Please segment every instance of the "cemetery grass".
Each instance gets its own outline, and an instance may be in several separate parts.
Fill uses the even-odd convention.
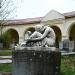
[[[61,59],[61,75],[75,75],[75,55],[70,55],[72,56],[62,56]],[[0,64],[0,72],[12,72],[12,63],[8,64]]]
[[[5,64],[0,64],[0,72],[12,72],[12,65],[7,63],[3,63]]]
[[[12,51],[2,51],[1,53],[0,51],[0,56],[11,56],[12,55]]]
[[[62,56],[61,59],[61,75],[75,75],[75,55],[72,55],[68,56]]]

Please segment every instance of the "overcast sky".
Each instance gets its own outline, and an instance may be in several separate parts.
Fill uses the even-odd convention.
[[[17,0],[17,8],[18,6],[17,11],[17,18],[20,19],[30,18],[39,17],[45,16],[51,9],[53,9],[61,13],[75,11],[75,0]]]

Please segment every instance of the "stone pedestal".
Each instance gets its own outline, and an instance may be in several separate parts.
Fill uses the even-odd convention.
[[[60,61],[61,57],[59,56],[61,56],[60,52],[56,51],[50,51],[50,48],[36,48],[38,47],[33,48],[29,47],[31,48],[26,48],[22,50],[13,50],[12,55],[13,53],[13,59],[12,57],[13,61],[13,70],[12,74],[15,75],[60,75]]]

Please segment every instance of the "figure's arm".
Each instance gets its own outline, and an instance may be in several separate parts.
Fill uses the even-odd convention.
[[[32,41],[37,35],[36,36],[37,32],[35,30],[34,34],[33,32],[31,36],[30,34],[30,36],[27,40],[26,38],[27,41]]]
[[[36,30],[30,37],[30,39],[33,38],[35,38],[37,35],[36,36],[37,32]]]
[[[51,29],[47,28],[41,37],[36,38],[32,38],[31,41],[39,41],[43,39],[47,36],[50,31],[50,30]]]

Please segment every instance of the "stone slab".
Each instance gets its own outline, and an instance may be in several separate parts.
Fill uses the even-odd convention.
[[[61,57],[61,53],[58,51],[53,51],[49,50],[52,48],[26,48],[22,50],[13,50],[12,54],[13,54],[12,58],[13,56],[12,60],[13,58],[13,70],[12,75],[60,75],[60,64],[61,60],[60,62]]]

